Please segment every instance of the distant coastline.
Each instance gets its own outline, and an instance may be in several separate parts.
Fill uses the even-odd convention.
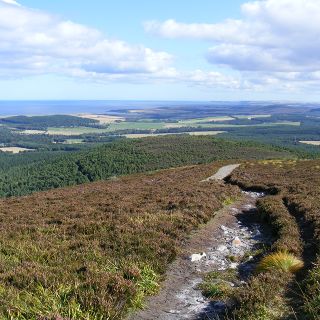
[[[102,114],[108,112],[113,109],[142,109],[158,107],[167,107],[181,105],[193,105],[197,104],[206,105],[213,105],[217,103],[213,102],[185,101],[145,101],[111,100],[77,100],[45,101],[35,100],[37,101],[25,100],[27,101],[20,100],[16,101],[0,101],[0,116],[25,115],[37,115],[60,114],[68,114],[89,113]]]

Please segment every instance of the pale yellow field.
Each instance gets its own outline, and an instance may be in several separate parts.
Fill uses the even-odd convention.
[[[101,125],[102,124],[107,124],[116,122],[120,121],[124,121],[126,120],[122,117],[106,115],[92,114],[77,114],[74,116],[82,117],[80,118],[85,118],[99,121]]]
[[[190,132],[187,134],[196,136],[207,135],[216,135],[227,132],[225,131],[205,131],[199,132],[200,131],[196,132]]]
[[[139,138],[152,137],[156,136],[175,135],[187,134],[196,136],[207,135],[215,135],[226,132],[224,131],[204,131],[200,132],[191,132],[173,133],[168,133],[150,134],[130,134],[122,135],[125,137],[130,139]]]
[[[35,150],[33,149],[22,148],[16,147],[0,147],[0,151],[11,153],[17,154],[22,152],[33,151]]]
[[[319,146],[320,146],[320,141],[298,141],[301,143],[310,145]]]
[[[171,135],[175,133],[160,133],[158,134],[126,134],[121,136],[131,139],[138,138],[152,137],[159,136]]]
[[[45,134],[48,132],[41,130],[24,130],[18,133],[22,134],[31,135],[41,134]]]
[[[230,121],[234,120],[234,118],[229,116],[216,116],[214,117],[198,118],[187,120],[180,120],[179,123],[186,124],[191,124],[207,122],[217,122]]]

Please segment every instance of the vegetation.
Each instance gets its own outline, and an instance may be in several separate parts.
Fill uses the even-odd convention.
[[[26,160],[30,160],[30,164],[17,165],[13,168],[0,171],[0,196],[3,197],[24,195],[34,192],[100,180],[122,175],[201,163],[208,163],[216,160],[229,159],[255,159],[281,157],[287,158],[293,156],[290,152],[261,145],[242,142],[230,142],[209,137],[173,136],[168,136],[125,141],[123,140],[108,144],[89,150],[65,155],[50,161],[43,155],[39,158],[44,161],[36,162],[32,156],[23,157]]]
[[[274,234],[274,242],[265,252],[259,252],[260,261],[258,269],[245,286],[231,292],[227,275],[208,274],[200,288],[207,297],[222,300],[234,294],[235,306],[230,315],[232,319],[251,320],[293,319],[316,320],[320,312],[320,160],[297,160],[297,158],[319,158],[320,147],[300,144],[300,140],[319,140],[319,110],[306,106],[306,114],[292,114],[287,105],[254,106],[252,110],[247,106],[229,107],[195,106],[144,110],[125,114],[127,121],[103,126],[95,120],[71,116],[8,117],[0,120],[0,144],[4,147],[30,148],[37,151],[14,156],[0,151],[0,198],[13,197],[0,200],[0,319],[119,319],[132,310],[143,306],[144,297],[157,292],[161,278],[167,266],[174,258],[187,235],[200,224],[207,222],[221,206],[228,204],[239,195],[237,185],[247,190],[258,190],[266,192],[267,196],[258,201],[259,218],[270,225]],[[231,159],[245,163],[232,174],[229,186],[212,182],[198,183],[214,172],[222,163],[208,164],[213,161],[224,160],[228,163]],[[124,134],[201,132],[220,127],[227,129],[223,139],[202,136],[172,135],[134,140],[119,138]],[[26,134],[25,130],[43,130],[52,134]],[[250,116],[254,111],[269,117]],[[56,188],[61,188],[45,192],[33,193]],[[128,174],[135,174],[128,177],[119,177]],[[171,168],[189,166],[178,169]]]
[[[93,119],[89,119],[75,116],[67,115],[48,115],[44,116],[15,116],[3,118],[0,119],[0,124],[7,125],[11,126],[15,128],[30,130],[45,130],[49,127],[79,127],[83,126],[87,127],[99,125],[99,121]]]
[[[48,191],[21,198],[4,199],[0,201],[1,210],[0,217],[0,319],[27,319],[120,319],[129,311],[142,305],[143,296],[157,292],[159,278],[169,262],[173,260],[188,233],[200,224],[207,222],[222,205],[225,199],[238,196],[238,189],[229,185],[224,185],[214,182],[200,182],[217,170],[221,163],[210,165],[203,165],[163,171],[151,174],[126,177],[105,182],[97,182],[69,188]]]
[[[278,271],[271,267],[264,273],[268,275],[266,279],[259,275],[252,278],[246,288],[239,294],[238,305],[234,313],[240,319],[254,319],[243,315],[247,308],[256,319],[266,319],[258,316],[262,307],[272,319],[280,319],[281,310],[286,310],[286,318],[309,320],[318,318],[320,307],[319,295],[320,253],[320,203],[319,199],[320,161],[316,160],[292,161],[280,161],[262,161],[247,164],[232,174],[230,182],[238,184],[247,189],[253,188],[276,194],[260,201],[260,211],[263,217],[269,216],[269,220],[274,227],[277,237],[273,250],[278,251],[285,250],[295,255],[299,260],[301,256],[306,267],[293,278],[283,271]],[[277,284],[277,290],[273,290],[274,296],[261,302],[257,296],[268,296],[269,285],[273,282]],[[272,318],[271,313],[278,308],[278,315]],[[278,301],[282,301],[276,309],[274,305]],[[290,310],[294,310],[295,314],[290,315]],[[302,266],[297,259],[298,267]],[[270,284],[265,283],[270,278]],[[303,302],[300,301],[303,296]]]
[[[303,268],[304,264],[303,261],[302,261],[293,255],[289,253],[285,252],[278,252],[271,254],[264,257],[260,262],[257,267],[257,271],[260,272],[265,272],[269,270],[278,270],[289,273],[295,273],[299,271]]]

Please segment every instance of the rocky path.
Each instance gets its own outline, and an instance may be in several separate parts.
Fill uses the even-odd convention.
[[[240,164],[231,164],[233,165],[229,165],[221,167],[213,176],[211,176],[204,180],[202,181],[218,180],[222,180],[224,179],[232,173],[236,168],[240,166]]]
[[[249,253],[266,240],[263,231],[259,225],[255,223],[256,201],[262,194],[244,192],[243,198],[234,204],[224,208],[207,224],[192,234],[182,254],[171,266],[166,275],[166,279],[162,285],[162,288],[158,296],[150,297],[146,304],[147,308],[131,316],[129,320],[154,320],[158,319],[165,320],[194,319],[219,319],[219,315],[225,307],[224,303],[220,301],[211,301],[203,297],[198,287],[205,273],[213,271],[221,272],[228,269],[233,269],[239,271],[240,279],[245,280],[254,265]],[[240,264],[231,261],[230,256],[239,258],[246,255],[248,259]],[[219,173],[219,177],[230,175],[231,166],[230,168]],[[236,286],[236,283],[230,283],[231,286]]]

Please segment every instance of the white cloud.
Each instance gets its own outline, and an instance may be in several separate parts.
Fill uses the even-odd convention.
[[[208,24],[198,23],[189,24],[168,20],[161,23],[153,21],[145,23],[146,31],[167,38],[185,38],[205,40],[212,44],[207,54],[207,59],[210,63],[218,65],[225,65],[241,71],[270,72],[299,72],[305,73],[318,72],[320,68],[320,0],[265,0],[261,1],[248,2],[242,5],[243,19],[227,20],[221,23]]]
[[[241,86],[238,79],[215,72],[197,70],[191,71],[178,71],[171,65],[173,58],[169,53],[153,50],[142,45],[131,45],[123,41],[107,38],[97,30],[71,21],[61,19],[47,13],[17,5],[14,0],[0,0],[0,77],[7,79],[13,77],[53,73],[96,82],[115,81],[124,81],[130,83],[166,82],[171,83],[184,83],[190,86],[233,88],[237,88]]]
[[[45,12],[25,7],[13,0],[0,0],[0,77],[5,79],[25,76],[51,73],[98,82],[113,81],[123,81],[133,83],[165,82],[172,83],[179,83],[206,88],[221,88],[229,90],[263,90],[267,88],[280,89],[297,88],[301,85],[314,88],[320,79],[320,45],[318,41],[320,33],[320,0],[272,0],[249,2],[242,6],[243,18],[238,20],[230,19],[220,23],[210,24],[199,23],[187,24],[169,20],[162,23],[152,21],[145,24],[145,30],[167,38],[187,38],[207,41],[211,44],[206,56],[208,61],[214,65],[225,65],[237,70],[227,74],[221,72],[200,70],[182,71],[174,68],[172,56],[166,52],[153,50],[143,45],[133,45],[123,41],[106,37],[98,30],[60,18]]]
[[[107,38],[97,30],[80,24],[58,18],[44,12],[19,6],[12,0],[0,0],[0,75],[9,76],[47,73],[72,74],[119,74],[145,73],[150,74],[159,72],[170,67],[172,56],[165,52],[154,51],[142,45],[132,45],[120,40]]]
[[[1,2],[11,5],[16,5],[20,6],[20,4],[19,4],[14,0],[0,0],[0,2]]]

